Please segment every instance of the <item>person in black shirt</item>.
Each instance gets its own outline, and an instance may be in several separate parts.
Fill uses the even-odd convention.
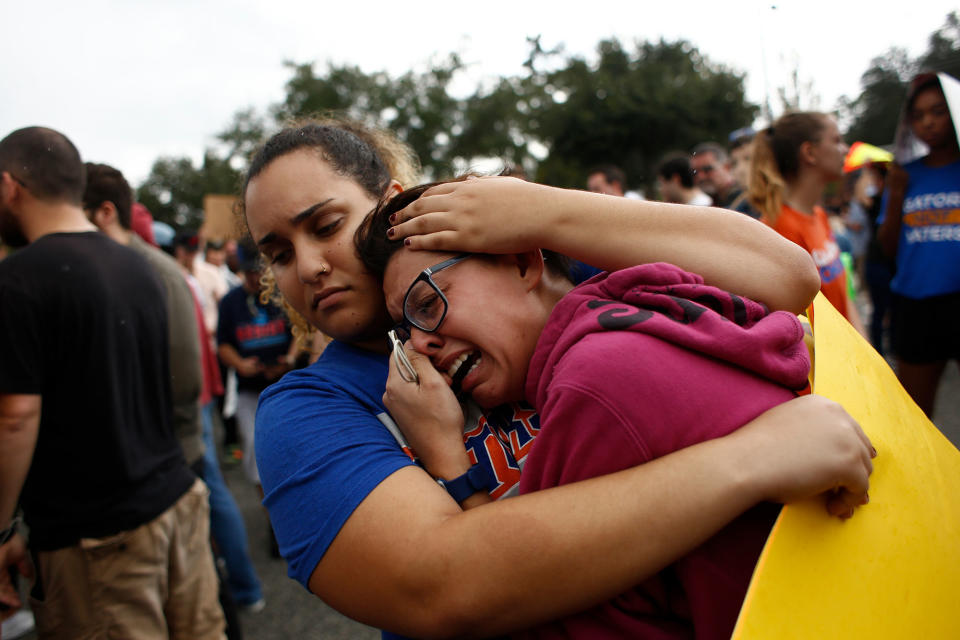
[[[23,247],[0,263],[0,524],[9,523],[19,498],[30,530],[29,546],[34,565],[33,606],[39,638],[93,636],[107,630],[127,638],[223,638],[224,620],[217,599],[216,576],[208,542],[209,520],[205,486],[189,471],[172,428],[165,295],[153,270],[141,256],[98,232],[81,209],[86,175],[78,151],[64,135],[50,129],[32,127],[13,132],[0,142],[0,233],[5,244]],[[0,547],[0,567],[25,566],[25,541],[16,533]],[[0,599],[14,608],[19,605],[5,570],[0,572]]]

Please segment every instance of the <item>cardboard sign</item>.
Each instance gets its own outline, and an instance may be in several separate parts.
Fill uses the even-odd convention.
[[[827,515],[822,498],[785,506],[761,555],[734,632],[734,639],[889,638],[960,638],[960,453],[936,428],[910,398],[882,357],[853,329],[821,294],[814,302],[814,337],[816,349],[814,392],[841,403],[867,433],[879,453],[871,476],[870,503],[857,509],[855,516],[845,522]]]

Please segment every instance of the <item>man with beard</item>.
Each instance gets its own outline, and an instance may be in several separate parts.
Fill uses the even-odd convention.
[[[35,580],[32,592],[39,638],[115,635],[132,638],[223,638],[224,623],[210,548],[206,488],[188,469],[172,428],[165,292],[144,258],[97,231],[82,209],[86,170],[74,145],[61,133],[38,126],[17,130],[0,141],[0,231],[4,243],[21,249],[0,264],[0,461],[0,601],[14,609],[21,604],[11,586],[7,567],[29,572],[25,542],[12,518],[19,498],[28,525]]]
[[[740,183],[733,172],[730,156],[724,148],[717,143],[706,142],[695,146],[690,162],[694,173],[694,184],[712,198],[714,205],[746,214],[755,219],[759,218],[759,214],[746,199],[745,183]]]

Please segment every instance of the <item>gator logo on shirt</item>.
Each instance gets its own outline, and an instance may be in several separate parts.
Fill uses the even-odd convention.
[[[496,485],[489,495],[495,500],[517,492],[524,460],[539,430],[539,417],[533,409],[521,403],[515,403],[498,407],[479,418],[475,427],[464,432],[464,439],[468,455],[473,464],[480,464],[488,469],[496,480]]]
[[[814,249],[811,254],[818,269],[823,283],[828,283],[843,275],[844,271],[843,265],[841,261],[839,248],[837,243],[831,239],[826,241],[823,247],[819,249]]]
[[[960,242],[960,191],[922,194],[905,200],[903,207],[904,238],[908,244],[923,242]]]
[[[906,220],[906,215],[917,211],[955,210],[960,209],[960,191],[946,192],[928,193],[904,199],[903,210]]]
[[[519,482],[525,459],[540,429],[538,413],[526,403],[512,403],[497,407],[485,415],[477,414],[472,427],[468,424],[474,420],[472,411],[467,416],[468,421],[463,437],[470,463],[483,465],[497,482],[494,488],[489,495],[494,499],[517,495],[519,488]],[[410,459],[416,461],[417,457],[393,419],[384,411],[376,416],[387,428]]]
[[[941,192],[937,193],[928,193],[903,200],[903,236],[908,245],[920,242],[960,242],[960,191]]]

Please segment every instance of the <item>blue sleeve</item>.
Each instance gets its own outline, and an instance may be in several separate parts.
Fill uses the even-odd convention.
[[[413,463],[376,416],[384,410],[376,398],[383,394],[387,366],[364,379],[358,378],[363,387],[340,383],[337,377],[311,375],[316,363],[309,368],[289,374],[262,394],[256,418],[256,457],[265,495],[264,504],[269,512],[281,553],[288,563],[288,574],[306,587],[313,571],[351,513],[380,482],[399,469]]]
[[[603,273],[603,270],[579,261],[572,260],[571,271],[571,277],[573,282],[578,285],[598,274]]]

